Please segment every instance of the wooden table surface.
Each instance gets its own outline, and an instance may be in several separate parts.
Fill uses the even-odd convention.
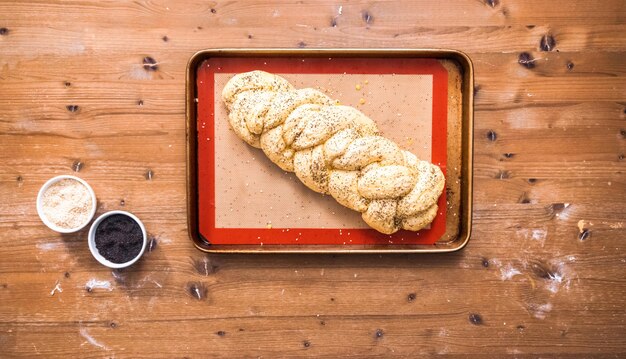
[[[86,1],[1,1],[0,10],[0,357],[225,357],[413,357],[436,354],[505,357],[626,356],[626,1],[469,0],[404,2],[366,1],[234,2]],[[205,255],[194,248],[187,235],[185,181],[185,64],[196,50],[221,47],[354,47],[451,48],[467,52],[475,65],[475,159],[474,218],[471,242],[464,251],[443,255]],[[132,269],[113,272],[98,264],[87,250],[86,231],[61,236],[44,227],[34,208],[37,190],[49,177],[72,173],[86,179],[98,194],[100,212],[116,209],[130,210],[143,220],[152,239],[151,250]],[[143,66],[147,57],[155,59],[155,66]]]

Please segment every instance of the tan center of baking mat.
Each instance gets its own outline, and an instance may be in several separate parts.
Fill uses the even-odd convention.
[[[287,173],[271,162],[260,149],[253,148],[235,135],[228,123],[227,110],[221,99],[222,88],[234,73],[215,73],[215,80],[215,205],[215,228],[267,228],[269,224],[274,228],[368,228],[359,213],[341,206],[329,195],[324,196],[309,189],[298,180],[294,173]],[[323,92],[333,99],[339,100],[341,104],[355,107],[375,121],[382,135],[396,142],[402,149],[410,151],[421,159],[430,160],[432,143],[432,99],[433,75],[351,74],[277,74],[289,80],[296,88],[313,87]]]

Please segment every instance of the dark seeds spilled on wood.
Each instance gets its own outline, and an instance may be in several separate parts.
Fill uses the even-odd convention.
[[[95,235],[95,241],[98,252],[108,260],[114,263],[124,263],[130,261],[138,255],[143,245],[143,236],[142,231],[137,222],[125,215],[120,214],[116,214],[106,218],[98,225]]]

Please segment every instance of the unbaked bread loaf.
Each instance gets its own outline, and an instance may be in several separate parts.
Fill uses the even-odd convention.
[[[324,94],[312,88],[296,89],[282,77],[262,71],[252,71],[234,75],[223,88],[222,97],[229,111],[229,122],[235,133],[250,145],[262,149],[271,160],[285,171],[295,172],[296,176],[308,187],[317,192],[333,196],[340,204],[362,213],[363,220],[371,227],[385,234],[390,234],[402,229],[417,231],[429,225],[438,213],[437,201],[444,187],[445,179],[439,167],[428,162],[420,160],[411,153],[400,149],[396,143],[379,135],[376,123],[353,107],[338,105]]]

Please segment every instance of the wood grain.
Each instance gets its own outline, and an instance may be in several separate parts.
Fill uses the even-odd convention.
[[[435,355],[493,357],[626,357],[626,224],[626,62],[626,3],[619,0],[597,2],[473,0],[393,2],[279,1],[214,2],[124,1],[6,1],[0,2],[0,337],[0,357],[170,357],[414,357]],[[462,252],[445,255],[337,255],[227,256],[205,255],[194,249],[187,235],[185,207],[185,64],[194,52],[208,47],[414,47],[452,48],[468,52],[475,66],[475,154],[474,226],[471,242]],[[98,212],[125,208],[141,217],[156,245],[136,266],[124,271],[108,271],[94,261],[87,248],[85,231],[61,236],[47,230],[36,215],[35,198],[40,185],[52,175],[74,173],[88,180],[99,196]],[[156,60],[156,72],[143,67],[146,55]],[[524,52],[533,66],[523,66],[518,60]]]

